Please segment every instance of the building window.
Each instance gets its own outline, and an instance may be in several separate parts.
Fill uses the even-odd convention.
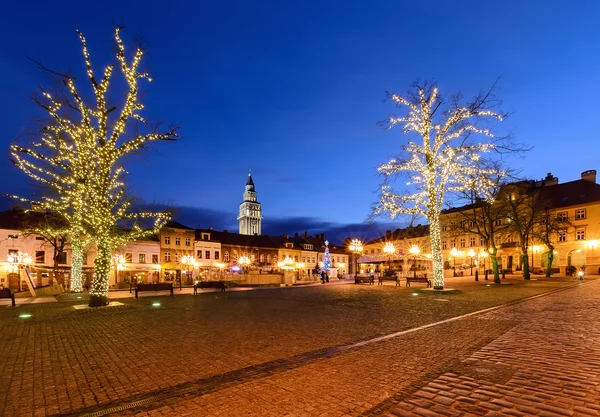
[[[267,256],[267,263],[271,263],[271,256],[269,253]]]
[[[560,212],[557,214],[557,218],[562,221],[567,221],[568,219],[568,213],[566,212]]]
[[[250,256],[251,261],[254,262],[255,260],[255,256],[256,255],[252,254]]]
[[[470,240],[470,247],[472,247],[476,246],[476,239],[475,237],[471,237]]]
[[[125,253],[125,262],[128,263],[132,263],[132,253]]]
[[[190,246],[191,242],[191,239],[190,238],[186,238],[185,240],[185,244],[186,246]]]
[[[202,233],[202,240],[210,240],[210,235],[207,233]]]
[[[197,257],[198,259],[202,259],[202,250],[197,250]]]
[[[558,233],[558,240],[559,242],[563,242],[567,241],[567,233],[563,231]]]
[[[585,229],[579,229],[577,230],[576,231],[576,240],[585,240]]]
[[[218,252],[220,251],[215,251],[215,255],[214,258],[215,260],[219,260],[220,253]]]
[[[175,262],[179,263],[181,259],[181,255],[180,253],[176,253],[175,256]]]
[[[166,262],[170,262],[171,260],[171,253],[169,252],[165,252],[164,255],[164,261]]]
[[[180,237],[176,237],[175,240],[175,245],[180,246],[181,244],[181,239]]]
[[[45,251],[36,251],[35,254],[35,263],[45,264]]]
[[[448,241],[444,240],[442,242],[442,250],[446,250],[447,248],[447,242]]]
[[[83,254],[82,255],[82,265],[87,265],[88,263],[88,257],[86,253],[85,253]]]
[[[141,253],[137,256],[139,256],[139,258],[138,262],[142,264],[145,263],[146,263],[146,254],[141,254]]]
[[[152,254],[152,263],[154,264],[158,264],[159,262],[158,258],[159,258],[158,254]]]
[[[207,250],[205,252],[205,259],[210,259],[210,252],[211,251]]]
[[[455,248],[456,246],[456,239],[451,239],[451,247]]]
[[[323,255],[319,254],[318,258],[320,262],[323,261]]]
[[[575,220],[579,220],[587,218],[586,217],[586,209],[579,209],[575,211]]]
[[[230,252],[226,251],[224,253],[224,261],[229,262],[229,253]]]
[[[64,252],[60,252],[57,256],[57,263],[60,264],[67,264],[67,253],[63,251]]]
[[[483,246],[485,245],[484,238],[482,237],[480,237],[480,242],[479,246]]]
[[[164,239],[165,243],[165,245],[170,245],[170,236],[166,236]]]
[[[466,246],[466,239],[464,238],[460,238],[460,248],[465,248]]]
[[[260,263],[264,263],[264,254],[260,254],[259,259],[259,261]]]

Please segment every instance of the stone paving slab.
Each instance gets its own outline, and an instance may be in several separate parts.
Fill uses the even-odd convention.
[[[471,317],[340,353],[336,347],[420,326],[529,295],[572,286],[572,281],[526,283],[507,280],[506,285],[489,287],[461,280],[458,294],[433,294],[391,286],[324,285],[310,288],[236,292],[120,300],[124,306],[76,311],[71,307],[82,300],[59,296],[60,303],[28,305],[32,318],[23,321],[17,315],[25,306],[14,309],[0,309],[0,415],[53,415],[96,411],[142,399],[149,400],[163,393],[177,393],[187,389],[185,394],[148,403],[126,413],[185,415],[367,415],[385,412],[406,393],[413,393],[421,386],[448,372],[458,374],[453,364],[464,361],[523,321],[522,314],[507,315],[498,319]],[[546,297],[557,297],[584,288],[598,288],[596,283]],[[152,307],[152,300],[160,300],[160,309]]]

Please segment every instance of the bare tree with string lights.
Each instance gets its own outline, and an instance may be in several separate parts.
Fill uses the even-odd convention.
[[[441,249],[440,216],[447,194],[473,188],[480,190],[483,195],[489,187],[488,173],[480,162],[482,155],[503,147],[484,123],[491,121],[502,121],[505,115],[495,110],[500,103],[493,94],[493,89],[480,93],[465,105],[461,95],[453,95],[447,101],[439,93],[435,84],[425,82],[413,84],[413,91],[406,96],[395,94],[388,95],[405,114],[399,117],[390,117],[385,123],[389,129],[401,124],[404,134],[414,135],[402,147],[399,156],[380,166],[377,170],[386,178],[381,187],[380,200],[373,211],[375,216],[387,213],[393,219],[400,215],[421,216],[429,220],[435,289],[444,289],[443,262]],[[392,188],[391,181],[402,175],[409,178],[400,192]],[[476,142],[475,137],[484,137],[484,142]]]
[[[41,68],[60,78],[65,88],[65,94],[56,97],[44,90],[36,102],[50,114],[52,122],[45,127],[40,139],[26,146],[13,145],[11,151],[14,163],[33,179],[43,184],[52,191],[35,202],[43,208],[62,214],[69,222],[69,235],[73,241],[74,249],[88,237],[97,245],[97,255],[94,262],[95,274],[90,293],[90,306],[106,306],[112,251],[127,241],[144,237],[154,233],[171,217],[168,213],[141,212],[133,209],[122,178],[125,174],[124,158],[147,147],[150,142],[174,140],[178,138],[174,128],[161,131],[156,128],[150,128],[140,112],[144,107],[139,98],[138,82],[143,79],[151,81],[148,74],[140,71],[140,62],[143,56],[142,48],[137,48],[131,57],[127,57],[125,47],[120,35],[121,28],[116,28],[114,33],[116,44],[116,62],[105,67],[100,79],[95,75],[85,37],[79,32],[86,69],[86,79],[93,94],[93,99],[85,99],[76,86],[75,77],[52,71],[40,64]],[[125,82],[108,92],[116,65]],[[124,95],[114,93],[124,87]]]

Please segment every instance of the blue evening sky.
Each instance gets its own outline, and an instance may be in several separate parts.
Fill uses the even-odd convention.
[[[176,218],[192,226],[237,229],[236,216],[249,168],[252,173],[265,218],[262,225],[267,233],[339,231],[349,234],[368,235],[359,225],[369,215],[380,181],[375,168],[396,153],[404,139],[400,130],[385,131],[376,123],[395,113],[394,105],[384,101],[386,91],[406,92],[414,79],[435,79],[443,93],[463,92],[467,97],[490,86],[502,75],[497,93],[512,116],[500,126],[499,134],[513,133],[517,141],[535,148],[524,158],[511,163],[529,178],[541,178],[551,171],[562,182],[578,179],[581,171],[600,168],[598,163],[600,36],[600,2],[594,1],[305,1],[130,2],[124,1],[84,2],[6,1],[0,15],[0,93],[0,143],[7,161],[0,165],[3,193],[33,191],[25,177],[8,162],[8,144],[43,115],[30,100],[31,93],[49,80],[26,56],[34,58],[51,68],[80,74],[83,66],[75,28],[85,32],[96,68],[103,68],[110,58],[113,24],[125,25],[124,39],[131,48],[133,39],[142,35],[148,50],[145,61],[155,83],[142,85],[147,117],[181,125],[181,142],[160,144],[128,164],[130,188],[145,202],[181,206]]]

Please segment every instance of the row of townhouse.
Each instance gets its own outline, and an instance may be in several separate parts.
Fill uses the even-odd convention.
[[[242,266],[245,272],[268,273],[294,269],[300,275],[310,274],[323,265],[326,244],[325,233],[313,237],[307,234],[290,236],[245,235],[209,229],[194,229],[171,220],[159,231],[158,235],[147,239],[129,242],[114,253],[110,281],[111,288],[126,287],[133,281],[149,283],[167,281],[191,282],[196,279],[226,279],[228,274],[240,271]],[[21,289],[26,283],[27,270],[39,285],[50,285],[54,279],[65,287],[69,286],[71,255],[70,247],[67,243],[57,255],[57,268],[54,261],[56,250],[52,244],[42,236],[23,233],[24,221],[28,216],[21,209],[13,209],[0,213],[0,286]],[[347,273],[348,256],[342,248],[330,244],[329,249],[332,265],[341,274]],[[91,246],[86,248],[83,270],[86,281],[93,279],[95,248]],[[239,263],[242,257],[248,260],[247,265]]]
[[[557,178],[549,174],[543,180],[532,181],[530,189],[535,192],[537,210],[544,209],[550,217],[563,220],[569,225],[552,232],[551,241],[554,247],[552,265],[553,271],[565,274],[568,269],[585,267],[589,273],[600,273],[600,186],[596,181],[596,170],[582,172],[580,179],[560,184]],[[492,268],[488,258],[489,244],[477,231],[471,213],[476,213],[481,207],[477,203],[443,211],[440,220],[442,230],[441,245],[447,275],[451,276],[458,270],[460,274],[472,274],[474,269],[484,270]],[[363,252],[359,260],[362,272],[378,270],[388,262],[396,269],[417,268],[431,269],[428,226],[418,226],[387,232],[383,237],[365,243]],[[495,238],[499,268],[512,271],[521,271],[523,261],[518,234],[506,227],[504,232],[496,234]],[[539,272],[547,267],[549,260],[549,249],[540,239],[536,229],[528,232],[527,253],[530,271]],[[509,216],[494,220],[494,226],[501,230],[511,220]],[[395,250],[386,252],[386,244]]]

